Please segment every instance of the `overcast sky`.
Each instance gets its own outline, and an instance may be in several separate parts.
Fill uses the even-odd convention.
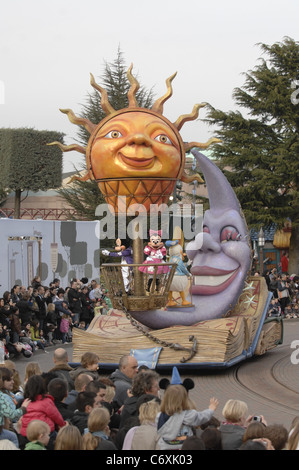
[[[235,109],[232,97],[233,89],[245,83],[243,73],[255,67],[262,54],[257,43],[271,44],[282,41],[285,35],[298,41],[299,0],[184,0],[153,0],[149,1],[125,0],[104,1],[100,0],[12,0],[1,3],[0,14],[0,127],[32,127],[38,130],[56,130],[66,134],[65,140],[67,144],[74,142],[78,127],[70,123],[66,115],[60,113],[59,108],[71,108],[78,115],[89,91],[93,90],[89,83],[91,71],[97,79],[103,74],[104,61],[111,62],[116,58],[118,47],[122,50],[126,64],[134,63],[133,74],[137,73],[141,84],[148,88],[154,87],[156,99],[166,92],[165,80],[177,70],[177,76],[173,82],[173,97],[164,105],[164,114],[172,123],[182,114],[190,113],[195,103],[206,102],[225,111]],[[206,141],[212,134],[212,129],[198,121],[185,124],[180,133],[185,141]],[[74,163],[77,167],[85,156],[73,152],[64,154],[64,171],[71,171]],[[205,112],[201,109],[199,117],[205,118]]]

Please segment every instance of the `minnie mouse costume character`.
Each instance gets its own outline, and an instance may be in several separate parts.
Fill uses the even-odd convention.
[[[147,245],[144,249],[144,252],[147,257],[143,264],[139,269],[141,272],[153,275],[155,271],[155,266],[148,266],[146,265],[160,264],[157,269],[157,274],[164,274],[169,271],[169,267],[160,265],[166,262],[163,260],[166,256],[167,252],[163,242],[162,241],[162,231],[149,230],[149,234],[150,240]],[[150,276],[148,284],[148,292],[150,289],[153,278]],[[159,279],[156,280],[157,288],[159,283]]]

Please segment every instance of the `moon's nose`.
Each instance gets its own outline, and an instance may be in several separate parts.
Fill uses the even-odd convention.
[[[219,253],[221,250],[220,243],[216,242],[213,238],[210,233],[203,232],[202,243],[202,245],[200,249],[203,252],[214,251],[212,252]]]
[[[190,259],[194,259],[194,258],[198,252],[204,253],[211,252],[218,253],[222,250],[221,249],[220,243],[216,242],[213,238],[210,233],[202,232],[197,235],[193,241],[188,244],[186,248],[186,252],[188,256]]]

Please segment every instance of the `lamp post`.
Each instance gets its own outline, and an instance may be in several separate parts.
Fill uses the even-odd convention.
[[[262,277],[264,269],[263,258],[263,248],[265,244],[265,235],[263,230],[261,226],[258,237],[258,243],[260,251],[259,256],[260,270],[260,274]]]

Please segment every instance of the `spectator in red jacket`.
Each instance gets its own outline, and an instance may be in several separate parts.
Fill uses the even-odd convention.
[[[284,273],[288,273],[288,266],[289,260],[287,255],[285,251],[282,252],[281,265],[281,272]]]
[[[51,395],[47,394],[45,383],[41,375],[35,375],[29,378],[25,386],[24,395],[24,399],[29,398],[31,401],[27,408],[27,414],[22,417],[20,435],[24,438],[24,445],[28,442],[26,437],[27,427],[32,420],[40,420],[46,422],[50,427],[50,439],[49,448],[53,445],[58,431],[59,429],[67,424],[58,410],[54,403],[54,399]]]

